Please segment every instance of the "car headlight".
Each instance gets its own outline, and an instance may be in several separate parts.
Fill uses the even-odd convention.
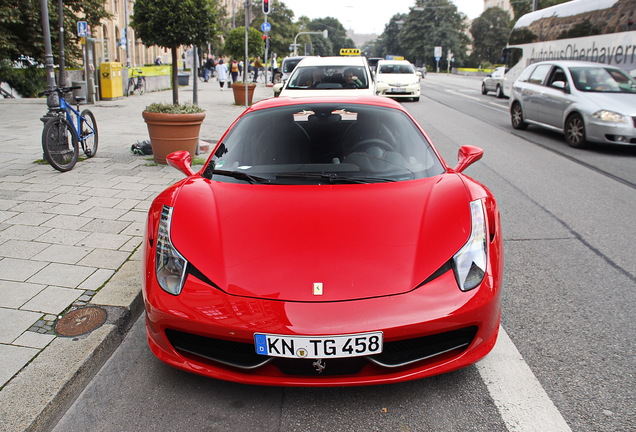
[[[170,227],[173,207],[163,206],[159,224],[156,244],[155,261],[156,276],[159,284],[163,290],[171,294],[176,295],[180,294],[185,280],[187,262],[179,252],[174,247],[170,239]]]
[[[602,121],[608,122],[619,123],[628,122],[629,118],[621,114],[608,110],[601,110],[594,113],[593,117]]]
[[[455,275],[460,289],[463,291],[471,290],[480,284],[484,277],[487,263],[486,224],[484,208],[482,200],[475,200],[470,203],[470,207],[472,223],[471,233],[467,242],[453,258]]]

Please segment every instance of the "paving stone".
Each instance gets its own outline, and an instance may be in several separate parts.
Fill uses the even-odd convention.
[[[46,288],[21,307],[21,310],[25,310],[44,313],[55,314],[59,314],[67,308],[78,298],[83,294],[83,291],[74,289],[51,286]]]
[[[44,284],[70,288],[76,288],[92,274],[96,271],[96,267],[88,267],[80,265],[71,265],[55,263],[51,263],[29,278],[28,282]],[[40,264],[44,263],[36,263]]]
[[[34,348],[41,349],[45,348],[55,337],[54,335],[50,335],[42,334],[31,331],[26,331],[19,337],[14,341],[13,345],[24,347]]]
[[[72,264],[76,264],[93,251],[93,248],[87,247],[81,247],[65,245],[51,245],[36,255],[32,257],[33,260],[38,261],[54,262],[59,263]]]
[[[21,259],[30,259],[32,258],[43,250],[50,246],[44,243],[39,243],[31,241],[17,240],[9,240],[1,244],[0,251],[0,257],[5,257]]]
[[[3,280],[23,282],[30,278],[44,268],[48,264],[41,262],[37,262],[20,259],[10,258],[2,258],[0,261],[0,276]]]
[[[45,288],[45,285],[21,282],[17,282],[4,280],[0,280],[0,307],[18,309]]]
[[[0,369],[0,388],[5,384],[29,362],[33,357],[39,353],[39,349],[6,345],[0,345],[0,363],[2,366]]]
[[[2,324],[0,327],[0,344],[10,344],[43,315],[36,312],[3,308],[0,308],[0,321]]]
[[[93,251],[80,261],[77,263],[80,265],[96,267],[104,269],[111,269],[116,270],[129,258],[130,253],[123,251],[118,251],[103,249],[94,249]]]

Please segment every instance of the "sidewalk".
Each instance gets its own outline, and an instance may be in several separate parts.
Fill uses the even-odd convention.
[[[132,143],[149,139],[141,113],[149,103],[173,100],[171,90],[86,105],[95,115],[99,129],[99,145],[96,157],[78,162],[72,171],[61,173],[42,162],[41,134],[43,125],[39,119],[47,112],[45,99],[0,99],[0,271],[0,431],[47,430],[64,412],[121,341],[129,326],[143,310],[141,295],[140,250],[147,210],[155,195],[183,176],[176,169],[154,163],[151,156],[136,156],[129,151]],[[198,82],[198,104],[207,111],[199,138],[214,144],[230,124],[246,107],[235,105],[231,89],[221,90],[217,82],[212,80],[208,83]],[[73,309],[95,305],[107,312],[106,322],[90,333],[74,337],[61,337],[54,332],[55,322]],[[272,89],[259,82],[254,95],[254,101],[272,97]],[[192,101],[193,83],[191,78],[190,85],[179,89],[179,101]]]

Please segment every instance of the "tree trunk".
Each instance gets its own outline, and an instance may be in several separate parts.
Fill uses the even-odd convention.
[[[179,104],[178,89],[178,74],[179,66],[177,56],[177,47],[171,48],[172,66],[172,84],[173,104],[177,105]]]

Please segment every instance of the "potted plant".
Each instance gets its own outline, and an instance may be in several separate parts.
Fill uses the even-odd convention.
[[[249,61],[247,57],[253,57],[257,55],[261,55],[264,47],[261,32],[253,28],[248,28],[248,51],[245,50],[245,27],[238,27],[229,31],[224,47],[224,52],[236,59],[244,58],[243,79],[232,84],[235,102],[238,105],[245,105],[245,92],[247,89],[248,95],[248,105],[252,103],[253,94],[256,84],[252,83],[248,83],[247,77]]]
[[[204,110],[198,106],[191,103],[180,104],[160,103],[154,103],[147,106],[142,115],[147,125],[155,163],[166,164],[167,155],[176,151],[186,150],[194,158],[197,148],[199,137],[200,128],[205,116]]]

